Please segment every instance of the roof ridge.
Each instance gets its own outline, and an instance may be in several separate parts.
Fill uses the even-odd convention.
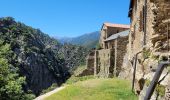
[[[103,24],[110,27],[115,27],[126,28],[130,28],[130,25],[124,24],[119,24],[106,22]]]

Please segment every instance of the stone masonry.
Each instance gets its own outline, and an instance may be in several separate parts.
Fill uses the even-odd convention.
[[[90,52],[89,56],[92,56],[87,58],[87,66],[89,66],[89,68],[94,68],[94,75],[98,77],[104,77],[104,78],[116,76],[118,75],[121,69],[121,67],[123,60],[123,56],[125,55],[126,51],[126,46],[128,42],[129,26],[130,25],[114,24],[108,23],[104,23],[101,30],[101,34],[99,42],[100,47],[97,51],[96,49],[94,54],[93,52],[93,56]]]
[[[131,24],[129,36],[129,42],[127,48],[127,54],[126,52],[127,57],[126,61],[122,61],[127,63],[122,65],[122,67],[127,70],[124,71],[121,77],[125,77],[124,78],[128,75],[131,80],[132,76],[132,73],[134,69],[133,68],[135,55],[138,54],[137,57],[137,62],[136,66],[137,68],[136,72],[135,85],[135,90],[138,95],[139,93],[140,100],[143,100],[144,95],[149,82],[153,79],[153,76],[157,68],[157,66],[159,62],[164,60],[168,60],[170,56],[170,51],[169,53],[170,47],[169,43],[170,39],[170,0],[130,0],[129,15],[129,16],[131,20]],[[163,71],[163,72],[161,76],[160,82],[155,90],[154,94],[152,97],[153,100],[159,99],[163,99],[170,100],[169,96],[169,92],[170,78],[168,67]],[[162,90],[159,90],[160,86]],[[140,81],[143,80],[145,81]]]

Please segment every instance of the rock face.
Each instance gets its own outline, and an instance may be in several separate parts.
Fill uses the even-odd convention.
[[[42,90],[47,88],[53,84],[54,83],[58,83],[56,84],[61,85],[70,75],[68,71],[68,66],[65,65],[65,60],[61,57],[59,55],[60,44],[54,39],[51,38],[40,31],[41,30],[34,29],[21,23],[17,22],[15,22],[13,18],[9,17],[5,17],[7,18],[0,18],[0,42],[1,40],[4,44],[6,43],[10,44],[11,48],[12,55],[7,55],[9,59],[9,63],[14,67],[19,69],[19,74],[26,77],[26,83],[24,86],[24,88],[26,92],[30,90],[34,93],[34,94],[39,95]]]
[[[86,60],[85,59],[88,53],[88,50],[85,48],[81,46],[71,45],[73,44],[69,44],[65,43],[67,44],[60,45],[58,52],[57,56],[58,55],[60,55],[64,60],[64,64],[70,71],[74,71],[76,67],[80,65],[83,65],[87,62],[85,62]]]

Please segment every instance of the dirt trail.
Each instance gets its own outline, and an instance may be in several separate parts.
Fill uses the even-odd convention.
[[[49,92],[43,95],[41,95],[33,100],[43,100],[47,97],[51,95],[64,89],[66,86],[62,86],[62,87],[57,88],[52,91]]]

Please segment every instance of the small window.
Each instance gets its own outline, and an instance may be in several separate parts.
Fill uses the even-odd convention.
[[[141,12],[140,10],[140,27],[139,31],[144,31],[144,6]]]
[[[117,30],[117,33],[119,33],[119,30]]]
[[[137,11],[138,3],[138,2],[139,1],[135,0],[135,13]]]

